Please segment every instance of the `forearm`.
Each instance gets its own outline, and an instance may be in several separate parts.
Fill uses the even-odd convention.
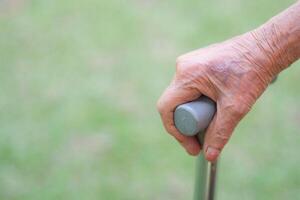
[[[300,1],[299,1],[278,15],[274,17],[264,24],[250,33],[256,40],[258,47],[263,54],[268,58],[271,63],[271,69],[268,69],[268,73],[272,74],[273,76],[276,75],[297,60],[300,56]]]

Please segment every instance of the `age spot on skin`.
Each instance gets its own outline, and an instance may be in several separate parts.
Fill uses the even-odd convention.
[[[229,81],[232,85],[232,79],[235,83],[235,80],[241,80],[243,76],[249,71],[239,66],[241,65],[239,61],[231,60],[233,59],[227,59],[229,60],[224,59],[224,60],[211,63],[210,64],[211,67],[208,69],[210,70],[212,75],[218,79],[223,85],[228,86]]]

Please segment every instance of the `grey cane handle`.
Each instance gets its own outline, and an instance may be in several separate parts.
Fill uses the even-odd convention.
[[[183,104],[178,106],[175,111],[174,114],[174,122],[176,127],[181,133],[182,134],[188,136],[194,136],[203,131],[207,128],[213,117],[216,110],[216,105],[214,101],[209,98],[205,96],[201,96],[200,98],[194,101]]]

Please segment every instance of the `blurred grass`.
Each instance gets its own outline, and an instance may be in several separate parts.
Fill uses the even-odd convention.
[[[115,0],[59,1],[33,0],[35,1],[7,0],[0,2],[0,183],[0,199],[131,199],[191,199],[193,190],[194,158],[188,156],[164,131],[155,108],[155,102],[170,80],[174,71],[174,59],[180,54],[233,36],[252,29],[291,4],[293,1],[266,0],[260,1],[223,0],[218,2],[210,1],[172,1],[138,0],[125,1]],[[275,85],[271,86],[258,102],[252,111],[241,123],[223,154],[221,163],[218,190],[218,199],[300,199],[300,178],[299,163],[300,94],[297,85],[300,64],[295,64],[292,68],[282,73]]]

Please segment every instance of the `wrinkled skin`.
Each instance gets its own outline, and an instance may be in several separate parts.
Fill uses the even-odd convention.
[[[275,76],[299,57],[286,50],[291,46],[284,41],[277,45],[270,48],[270,44],[282,36],[285,37],[289,33],[285,32],[280,35],[274,35],[274,30],[277,30],[280,23],[272,22],[261,28],[218,44],[215,44],[180,56],[177,60],[175,76],[168,88],[163,93],[157,104],[165,129],[179,141],[189,154],[196,155],[203,149],[207,160],[212,161],[216,160],[223,148],[230,138],[235,128],[240,121],[249,111],[258,98],[265,90]],[[197,99],[200,95],[205,95],[214,100],[217,104],[217,111],[211,123],[207,129],[204,142],[204,146],[200,147],[196,137],[183,136],[174,126],[173,115],[175,108],[179,105]],[[297,11],[300,11],[298,4]],[[300,38],[298,34],[296,38]]]

